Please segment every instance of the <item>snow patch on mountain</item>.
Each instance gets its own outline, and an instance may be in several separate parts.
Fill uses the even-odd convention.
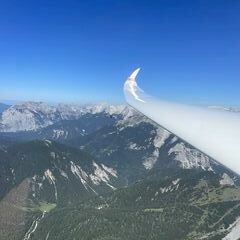
[[[108,175],[104,169],[100,167],[97,163],[93,162],[93,165],[95,169],[94,168],[95,185],[97,181],[98,185],[101,181],[106,182],[108,182],[110,180]]]
[[[88,190],[88,186],[87,182],[88,174],[83,170],[82,169],[79,165],[77,165],[73,162],[71,160],[70,164],[71,162],[71,170],[74,175],[79,178],[81,182],[85,188],[87,190]]]
[[[164,145],[166,140],[169,138],[170,134],[168,131],[160,127],[159,126],[156,130],[156,136],[153,141],[153,143],[156,148],[160,148]]]
[[[67,130],[66,133],[64,130],[58,129],[53,129],[53,138],[56,139],[60,139],[58,138],[62,137],[66,138],[68,134]]]
[[[56,158],[56,153],[54,152],[50,152],[50,156],[54,159]]]
[[[145,147],[137,145],[136,143],[130,142],[128,145],[128,149],[133,150],[140,150],[145,149]]]
[[[68,179],[68,177],[67,173],[60,169],[59,170],[60,173],[64,178]]]
[[[173,156],[176,161],[180,162],[182,168],[186,169],[197,168],[201,167],[201,168],[205,170],[212,171],[212,166],[211,168],[209,157],[207,156],[195,149],[192,149],[188,147],[183,143],[177,143],[174,147],[169,150],[168,154]]]
[[[45,146],[50,147],[50,145],[53,143],[49,140],[45,140],[44,142]]]
[[[44,172],[45,177],[48,179],[48,180],[50,184],[55,184],[55,180],[56,180],[52,172],[48,169]]]
[[[220,179],[220,184],[223,185],[228,185],[233,186],[234,185],[234,181],[228,174],[224,173],[221,180]]]
[[[125,105],[110,105],[106,103],[102,103],[98,104],[86,104],[82,105],[72,104],[59,104],[57,107],[57,109],[61,114],[62,119],[67,119],[72,118],[76,119],[83,115],[88,113],[95,114],[99,113],[104,112],[111,115],[117,114],[121,114],[126,107]]]
[[[178,184],[181,179],[179,178],[177,179],[172,181],[173,186],[174,185]]]
[[[110,176],[117,177],[117,172],[111,168],[108,167],[103,164],[99,165],[95,162],[93,162],[94,172],[93,174],[90,174],[91,182],[92,180],[93,184],[98,185],[102,182],[106,183],[105,184],[113,189],[115,189],[115,187],[110,184],[109,185],[110,180]]]
[[[143,165],[145,168],[145,169],[149,170],[153,168],[158,159],[159,155],[159,150],[156,148],[150,157],[146,158],[143,163]]]
[[[169,186],[163,187],[160,188],[160,192],[163,194],[164,193],[171,192],[177,190],[178,190],[179,186],[179,182],[181,179],[179,178],[173,181],[172,182]]]
[[[229,226],[228,231],[230,232],[221,240],[239,240],[240,234],[239,235],[240,231],[240,218],[237,218],[235,222]]]
[[[153,123],[152,121],[140,113],[136,111],[136,110],[129,106],[128,106],[124,108],[124,109],[121,113],[122,117],[123,118],[119,120],[117,125],[120,131],[121,130],[125,129],[125,127],[132,127],[137,125],[143,122],[148,122]]]
[[[155,137],[153,140],[153,145],[155,148],[155,149],[150,157],[148,157],[143,161],[143,165],[145,168],[145,169],[149,170],[153,168],[159,157],[159,152],[160,148],[164,145],[166,140],[168,139],[171,134],[167,131],[164,129],[160,127],[157,127],[155,132]]]
[[[48,169],[44,172],[45,177],[48,179],[48,180],[50,184],[54,186],[54,189],[55,199],[57,202],[58,196],[56,185],[56,180],[52,172]]]
[[[117,171],[112,168],[105,166],[107,165],[102,164],[101,165],[103,169],[114,177],[117,178]]]

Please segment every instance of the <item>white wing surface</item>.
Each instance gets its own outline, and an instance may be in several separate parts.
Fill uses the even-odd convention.
[[[124,84],[124,92],[127,103],[134,108],[158,124],[198,149],[224,165],[240,175],[240,114],[201,107],[170,102],[162,100],[149,96],[137,86],[136,77],[140,69],[136,69],[130,76]]]

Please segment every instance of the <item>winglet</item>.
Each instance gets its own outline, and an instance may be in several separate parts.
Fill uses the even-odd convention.
[[[136,81],[136,77],[138,74],[140,70],[140,68],[138,68],[129,76],[128,80],[136,82],[134,81]]]

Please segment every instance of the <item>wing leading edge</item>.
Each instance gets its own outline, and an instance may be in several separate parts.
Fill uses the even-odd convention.
[[[169,131],[203,152],[240,175],[240,114],[201,107],[170,102],[158,99],[148,95],[137,86],[136,77],[140,69],[136,69],[125,82],[124,87],[124,92],[127,103],[131,106]]]

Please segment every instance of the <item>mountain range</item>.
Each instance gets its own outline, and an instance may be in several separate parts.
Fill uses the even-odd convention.
[[[45,103],[27,102],[5,108],[0,116],[0,239],[92,239],[96,240],[139,239],[164,239],[168,240],[183,239],[189,240],[202,239],[228,239],[237,240],[240,236],[240,178],[217,162],[157,125],[131,108],[123,105],[94,104],[90,105],[70,105],[62,104],[51,106]]]

